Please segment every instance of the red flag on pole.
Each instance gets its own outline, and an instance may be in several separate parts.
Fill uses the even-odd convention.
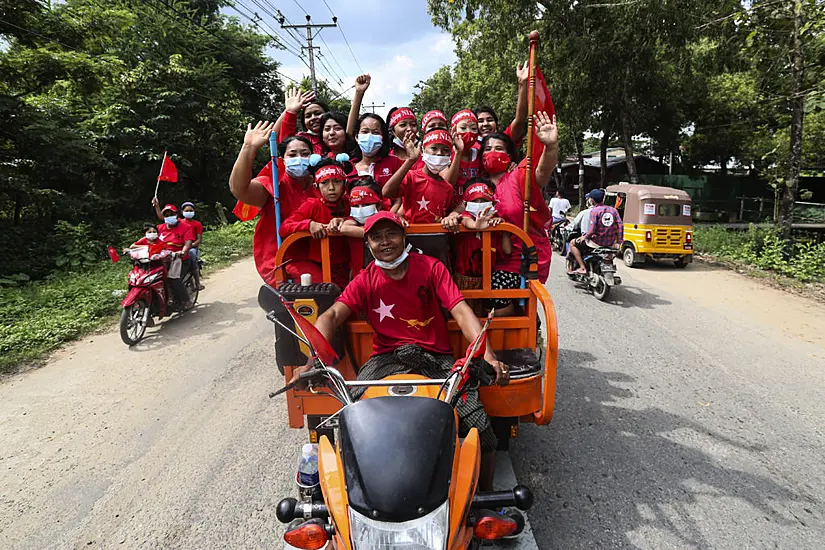
[[[302,333],[313,350],[317,358],[321,360],[326,366],[333,366],[339,359],[332,346],[319,330],[304,317],[297,313],[291,305],[282,298],[282,301],[287,311],[292,318],[299,332]]]
[[[555,114],[555,109],[552,98],[540,68],[536,66],[535,104],[535,112],[546,112],[551,119]],[[534,134],[533,145],[533,162],[537,163],[545,147]]]
[[[168,157],[165,152],[162,165],[158,178],[159,181],[176,182],[178,181],[178,173],[175,164]]]
[[[113,246],[111,246],[111,245],[107,247],[107,251],[110,258],[113,263],[114,263],[118,262],[120,258],[116,250]]]
[[[247,221],[252,219],[256,217],[260,210],[259,208],[251,205],[246,204],[240,201],[238,201],[232,212],[239,220],[243,221]]]

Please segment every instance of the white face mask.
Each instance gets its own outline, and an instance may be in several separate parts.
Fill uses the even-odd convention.
[[[195,212],[193,211],[184,211],[183,214],[184,218],[189,219],[193,219],[195,216]]]
[[[404,143],[401,139],[394,135],[393,140],[393,144],[402,149],[406,149]]]
[[[146,233],[145,236],[149,241],[153,241],[157,239],[158,235],[157,233]]]
[[[364,224],[367,219],[378,211],[376,205],[367,205],[363,206],[352,206],[350,210],[350,216],[356,220],[360,224]]]
[[[481,213],[487,209],[493,206],[493,202],[485,202],[481,203],[475,202],[467,202],[465,206],[465,210],[473,215],[477,217]]]
[[[423,161],[431,172],[438,174],[450,165],[451,161],[450,156],[445,156],[426,154],[425,152],[422,156]]]
[[[392,270],[396,269],[399,266],[408,258],[408,254],[412,247],[409,243],[407,246],[399,257],[391,262],[386,262],[376,259],[374,261],[375,265],[383,269]]]

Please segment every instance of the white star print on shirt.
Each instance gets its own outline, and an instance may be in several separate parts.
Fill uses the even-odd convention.
[[[380,307],[372,310],[380,315],[379,322],[383,321],[387,317],[392,319],[396,319],[395,318],[391,311],[395,304],[386,305],[381,299],[380,302]]]
[[[419,206],[419,210],[427,210],[429,205],[430,201],[426,200],[422,195],[422,197],[417,203]]]

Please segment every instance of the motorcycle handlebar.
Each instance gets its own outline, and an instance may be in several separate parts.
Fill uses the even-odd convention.
[[[276,510],[276,517],[281,522],[287,524],[296,519],[321,519],[328,520],[329,514],[325,503],[300,503],[294,498],[285,498],[278,503]]]

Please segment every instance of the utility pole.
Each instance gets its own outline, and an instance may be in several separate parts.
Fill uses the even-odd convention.
[[[285,18],[280,16],[279,21],[282,29],[306,29],[306,35],[307,45],[304,49],[308,50],[309,56],[309,63],[311,83],[313,92],[317,93],[317,83],[315,70],[314,49],[320,49],[313,46],[313,40],[322,28],[337,27],[337,17],[332,17],[332,24],[315,24],[311,23],[311,16],[307,13],[306,18],[307,23],[302,25],[284,25]],[[318,32],[313,33],[313,29],[319,29]]]
[[[385,107],[385,103],[381,102],[383,103],[379,105],[373,102],[372,104],[363,106],[366,109],[370,109],[373,114],[375,113],[375,108],[381,108]]]

